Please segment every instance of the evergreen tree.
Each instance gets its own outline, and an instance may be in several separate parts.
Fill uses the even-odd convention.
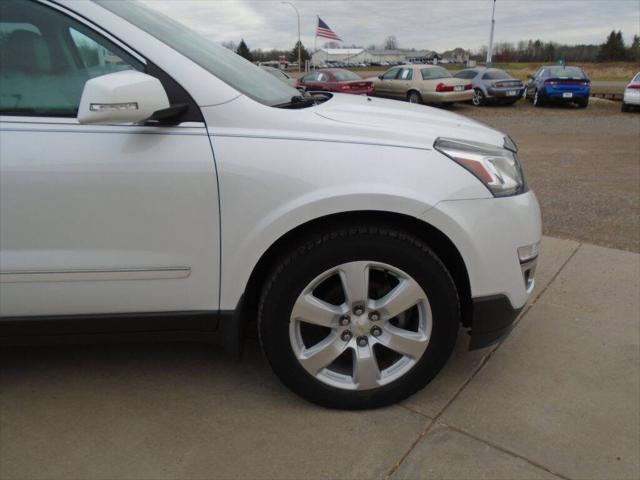
[[[250,61],[254,61],[251,53],[244,40],[245,39],[242,39],[236,51],[237,54]]]
[[[287,60],[290,62],[298,62],[298,44],[300,44],[301,50],[300,48],[301,60],[301,65],[304,65],[306,60],[310,60],[311,57],[309,53],[301,42],[296,42],[294,47],[287,55]]]
[[[640,61],[640,36],[636,34],[637,35],[634,35],[632,43],[628,53],[629,60]]]
[[[606,42],[602,45],[598,56],[598,60],[603,61],[621,61],[625,60],[627,55],[621,31],[616,32],[611,30]]]

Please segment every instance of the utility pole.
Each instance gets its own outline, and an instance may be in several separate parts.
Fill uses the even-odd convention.
[[[298,36],[298,64],[299,72],[301,72],[301,47],[300,26],[300,16],[297,8],[293,3],[286,1],[280,3],[285,4],[287,4],[293,7],[295,11],[297,16]]]
[[[492,58],[492,54],[494,34],[495,21],[494,16],[495,18],[495,10],[496,0],[493,0],[492,15],[491,22],[490,37],[486,60],[486,66],[491,67]]]

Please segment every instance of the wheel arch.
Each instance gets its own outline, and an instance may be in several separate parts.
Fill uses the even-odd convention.
[[[262,255],[254,267],[250,275],[238,306],[238,317],[244,323],[255,319],[259,300],[262,288],[271,268],[280,256],[296,242],[304,237],[337,225],[370,223],[381,224],[388,227],[400,228],[420,238],[432,249],[445,265],[452,276],[460,297],[461,307],[461,317],[463,326],[470,326],[472,311],[471,292],[469,276],[465,263],[458,249],[450,239],[441,231],[435,227],[423,221],[411,216],[398,213],[382,211],[352,211],[340,213],[331,214],[311,220],[295,227],[276,240]]]
[[[407,101],[408,101],[411,94],[415,92],[416,93],[417,93],[422,101],[424,101],[422,93],[419,90],[415,88],[411,88],[407,91],[406,96]]]

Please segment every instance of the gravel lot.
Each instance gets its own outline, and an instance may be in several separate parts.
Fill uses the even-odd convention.
[[[490,125],[509,134],[518,144],[527,180],[538,196],[542,208],[545,235],[578,240],[640,253],[640,113],[620,113],[620,103],[592,98],[589,107],[584,110],[563,106],[535,108],[527,101],[521,101],[512,107],[487,107],[477,108],[470,105],[455,105],[451,110]]]

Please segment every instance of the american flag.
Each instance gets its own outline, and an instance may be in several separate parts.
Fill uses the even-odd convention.
[[[342,41],[330,28],[323,20],[318,17],[318,25],[316,35],[317,37],[321,37],[328,38],[334,40]]]

